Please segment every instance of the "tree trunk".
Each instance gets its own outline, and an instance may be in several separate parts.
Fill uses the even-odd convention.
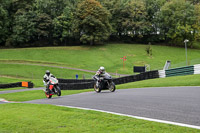
[[[94,44],[94,39],[90,40],[90,46],[93,46]]]

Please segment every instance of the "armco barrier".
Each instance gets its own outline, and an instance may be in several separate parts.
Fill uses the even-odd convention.
[[[166,70],[165,69],[166,73],[166,77],[174,76],[183,75],[189,75],[194,74],[194,66],[188,66],[186,67],[177,68]]]
[[[159,77],[162,78],[174,76],[190,75],[195,74],[200,74],[200,64],[195,65],[176,68],[165,70],[159,70]]]
[[[16,82],[16,83],[2,84],[0,84],[0,89],[13,88],[18,87],[22,87],[33,88],[34,84],[31,82]]]

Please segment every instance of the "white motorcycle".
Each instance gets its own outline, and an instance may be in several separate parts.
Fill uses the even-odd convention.
[[[54,95],[57,94],[57,96],[61,96],[61,90],[59,86],[58,85],[58,80],[56,78],[52,77],[51,76],[48,83],[49,85],[47,86],[49,86],[48,90],[49,88],[49,92],[46,92],[45,90],[45,94],[47,98],[51,98],[53,94]]]

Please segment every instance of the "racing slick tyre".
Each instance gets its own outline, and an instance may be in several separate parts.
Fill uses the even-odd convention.
[[[53,96],[49,94],[48,95],[46,91],[45,93],[46,97],[50,99],[50,98]]]
[[[57,86],[57,96],[61,96],[61,90],[59,86]]]
[[[98,93],[102,92],[100,91],[102,90],[95,85],[97,84],[94,84],[94,90]]]
[[[114,83],[113,81],[110,85],[109,90],[112,92],[114,92],[116,88]]]

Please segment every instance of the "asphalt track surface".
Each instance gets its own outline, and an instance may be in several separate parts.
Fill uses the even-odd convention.
[[[192,125],[200,127],[200,87],[158,87],[156,88],[146,88],[126,89],[116,90],[115,92],[103,91],[101,93],[91,92],[76,94],[66,96],[56,97],[56,96],[51,99],[43,99],[24,102],[26,103],[47,104],[78,107],[93,109],[130,115],[161,120],[180,123]]]

